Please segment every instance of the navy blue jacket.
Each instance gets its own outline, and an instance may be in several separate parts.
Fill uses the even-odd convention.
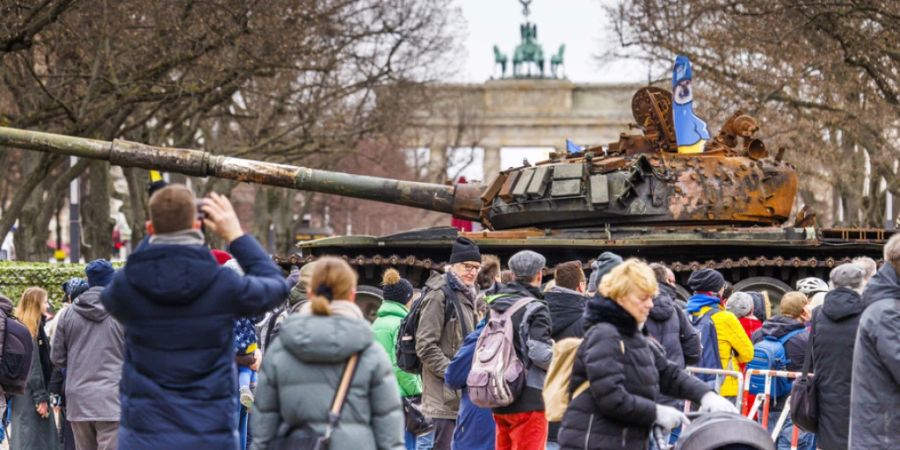
[[[471,369],[476,343],[486,322],[483,320],[466,338],[445,372],[445,382],[449,388],[462,390],[462,395],[452,443],[452,450],[495,450],[495,423],[490,409],[480,408],[472,403],[465,387],[467,378]]]
[[[229,249],[247,275],[242,277],[232,270],[219,267],[208,248],[200,245],[149,244],[130,255],[124,268],[118,271],[101,296],[105,308],[125,326],[126,351],[120,386],[121,408],[119,447],[125,449],[237,449],[239,445],[237,429],[237,381],[233,346],[233,318],[258,314],[279,304],[288,296],[289,288],[280,271],[253,237],[245,235],[232,242]]]

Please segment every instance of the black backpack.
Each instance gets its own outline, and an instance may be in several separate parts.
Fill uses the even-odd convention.
[[[402,370],[409,373],[422,374],[422,364],[416,352],[416,337],[423,301],[432,290],[427,287],[414,302],[408,315],[402,319],[395,348],[397,366]],[[440,289],[444,292],[445,300],[444,321],[445,325],[453,315],[459,318],[462,329],[463,339],[469,332],[468,327],[462,316],[458,299],[450,286],[446,284]]]
[[[32,362],[34,347],[31,335],[25,326],[13,317],[6,317],[2,346],[2,356],[0,356],[0,384],[8,395],[24,394]]]

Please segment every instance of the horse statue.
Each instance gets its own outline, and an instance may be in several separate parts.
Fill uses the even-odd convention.
[[[495,67],[498,63],[501,68],[501,78],[505,76],[505,73],[508,59],[506,55],[502,53],[497,45],[494,45],[493,47],[495,62]]]
[[[551,66],[551,71],[552,75],[556,78],[560,78],[557,72],[558,68],[564,64],[564,58],[565,44],[561,44],[556,54],[551,56],[550,62]]]
[[[544,71],[544,59],[542,47],[536,42],[537,34],[537,30],[536,25],[529,23],[525,23],[520,26],[520,30],[522,41],[515,49],[513,57],[513,77],[520,77],[521,65],[531,62],[535,64],[539,70],[540,77],[543,77]],[[529,66],[527,77],[531,75]]]

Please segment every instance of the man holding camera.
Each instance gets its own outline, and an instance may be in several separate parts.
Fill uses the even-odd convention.
[[[228,242],[229,250],[247,274],[243,276],[219,266],[204,243],[193,193],[183,185],[172,184],[155,192],[149,201],[150,219],[146,227],[151,236],[146,244],[129,256],[125,267],[117,272],[112,282],[102,293],[103,305],[126,329],[126,353],[120,386],[121,414],[118,440],[120,448],[137,449],[175,448],[212,449],[236,449],[240,445],[236,428],[237,390],[232,341],[232,319],[241,316],[252,316],[274,307],[287,297],[289,288],[280,271],[253,237],[243,233],[235,213],[227,198],[214,193],[202,203],[203,225]]]

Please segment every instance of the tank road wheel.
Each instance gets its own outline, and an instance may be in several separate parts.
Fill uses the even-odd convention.
[[[778,279],[770,277],[751,277],[742,280],[734,285],[734,292],[759,291],[766,291],[770,301],[773,315],[777,314],[780,310],[779,305],[784,294],[793,290],[789,285]]]
[[[367,285],[360,285],[357,287],[356,302],[357,306],[361,309],[365,317],[369,322],[373,322],[376,318],[378,309],[379,309],[383,301],[382,290],[383,289]]]

